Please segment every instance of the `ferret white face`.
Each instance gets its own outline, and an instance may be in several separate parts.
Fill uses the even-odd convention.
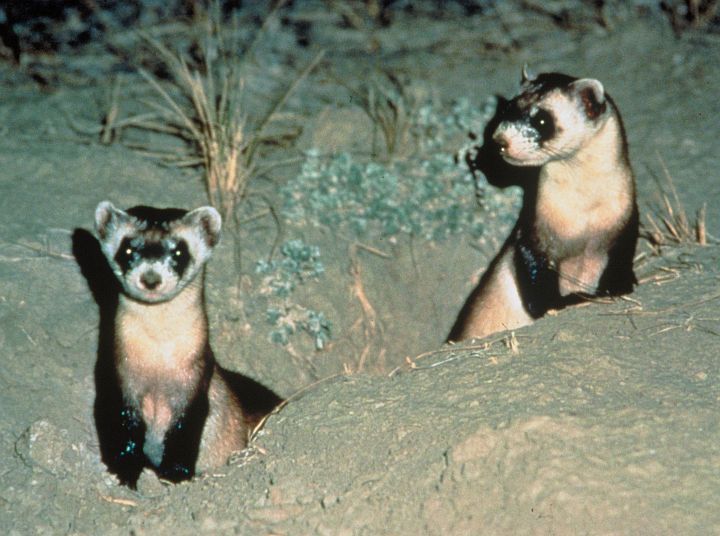
[[[95,213],[95,229],[103,252],[128,297],[146,303],[156,303],[170,300],[182,291],[195,277],[209,258],[220,237],[221,217],[213,207],[202,207],[189,212],[179,209],[161,209],[139,206],[125,211],[115,208],[108,200],[99,204]]]
[[[546,73],[529,80],[524,76],[520,94],[509,102],[503,113],[503,120],[496,129],[492,139],[500,146],[500,153],[508,163],[520,166],[541,166],[549,161],[570,158],[603,126],[612,112],[601,83],[593,79],[578,79],[558,73]]]

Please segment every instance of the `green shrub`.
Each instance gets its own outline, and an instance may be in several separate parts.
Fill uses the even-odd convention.
[[[293,292],[299,285],[316,280],[324,274],[324,266],[319,259],[320,251],[318,247],[304,244],[301,240],[291,240],[284,243],[280,249],[282,259],[267,261],[261,260],[256,263],[256,273],[264,275],[259,292],[269,300],[265,318],[274,328],[270,335],[271,341],[284,345],[288,344],[292,335],[299,332],[304,332],[310,336],[316,349],[322,350],[331,337],[331,324],[322,312],[317,312],[294,303],[291,299]]]
[[[300,173],[280,189],[283,200],[282,213],[286,219],[300,225],[324,226],[340,230],[353,236],[395,238],[401,235],[411,235],[438,242],[451,235],[466,234],[477,238],[483,234],[489,219],[498,219],[501,224],[511,223],[519,196],[500,194],[481,177],[477,182],[467,168],[462,158],[440,149],[449,137],[466,139],[469,132],[479,133],[492,114],[495,105],[491,103],[480,109],[474,109],[465,101],[457,101],[448,116],[439,116],[429,104],[421,107],[412,126],[423,150],[423,156],[381,164],[376,162],[359,162],[347,153],[325,156],[317,149],[308,150]],[[474,142],[470,140],[461,151],[468,150]]]

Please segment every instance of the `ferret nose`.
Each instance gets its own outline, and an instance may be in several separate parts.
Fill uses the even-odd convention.
[[[152,290],[159,286],[162,280],[161,276],[157,273],[153,271],[148,271],[141,275],[140,281],[147,290]]]

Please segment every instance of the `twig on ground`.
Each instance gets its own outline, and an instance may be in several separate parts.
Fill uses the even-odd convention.
[[[381,346],[378,350],[378,361],[383,361],[385,350],[382,346],[383,329],[378,319],[377,314],[366,294],[362,280],[361,269],[357,254],[357,251],[360,246],[356,243],[352,243],[349,248],[350,264],[350,272],[353,279],[352,288],[352,293],[358,300],[360,304],[362,312],[362,317],[356,322],[354,327],[361,325],[363,326],[363,334],[364,346],[357,360],[355,372],[360,372],[364,370],[367,359],[374,346]],[[378,254],[378,251],[370,251],[374,254]]]
[[[422,353],[414,357],[406,356],[405,361],[405,365],[396,367],[387,376],[392,377],[404,368],[411,370],[420,370],[432,368],[464,357],[464,355],[458,355],[445,359],[440,362],[425,366],[418,365],[417,361],[430,357],[447,353],[479,351],[486,351],[498,343],[503,343],[509,351],[511,349],[506,344],[509,336],[506,334],[495,338],[487,340],[478,344],[462,344],[452,343],[440,348]],[[490,355],[489,358],[493,364],[497,364],[497,359]],[[517,338],[521,338],[525,336],[519,336],[513,334],[516,344],[518,343]]]

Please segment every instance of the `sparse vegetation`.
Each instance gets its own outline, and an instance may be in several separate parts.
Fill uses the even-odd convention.
[[[383,164],[375,162],[358,162],[353,156],[344,153],[326,156],[316,149],[308,151],[300,173],[281,189],[284,201],[282,214],[292,222],[340,229],[355,237],[374,235],[395,239],[401,235],[410,235],[437,242],[452,234],[465,233],[480,238],[489,220],[499,219],[500,225],[511,224],[514,217],[513,207],[519,202],[519,196],[498,194],[483,181],[477,184],[471,173],[452,155],[441,151],[442,143],[452,135],[459,136],[471,129],[467,122],[472,121],[479,130],[492,112],[490,108],[469,111],[467,102],[457,103],[449,117],[440,117],[429,103],[421,107],[412,127],[426,156],[418,156],[411,161],[397,160]]]
[[[680,200],[671,175],[664,161],[659,158],[663,172],[664,184],[658,180],[660,203],[650,212],[646,214],[647,225],[644,235],[658,255],[662,247],[690,244],[706,245],[709,239],[706,229],[705,219],[706,207],[705,203],[696,211],[695,220],[691,222],[684,205]]]
[[[308,245],[300,240],[289,240],[280,247],[281,260],[258,261],[256,265],[256,273],[261,274],[263,278],[260,287],[260,294],[268,300],[266,319],[274,328],[270,334],[271,341],[284,345],[288,344],[292,335],[303,331],[312,338],[314,346],[318,351],[324,349],[331,336],[331,324],[322,312],[315,311],[294,303],[291,299],[294,290],[300,285],[317,280],[324,274],[324,266],[320,260],[320,252],[317,246]]]
[[[718,0],[665,0],[659,3],[663,10],[667,13],[672,27],[678,34],[689,28],[704,28],[710,26],[717,18],[719,4]]]
[[[361,314],[351,327],[351,332],[359,332],[362,339],[362,347],[354,363],[345,363],[344,368],[347,373],[364,371],[372,357],[372,365],[379,370],[384,369],[386,349],[383,343],[384,330],[375,308],[370,301],[363,282],[361,265],[358,254],[360,247],[357,243],[350,246],[349,250],[350,262],[350,272],[353,282],[350,290],[360,306]],[[376,250],[371,253],[380,254]]]
[[[366,235],[371,230],[385,237],[396,237],[401,234],[416,235],[430,240],[439,238],[465,228],[477,236],[482,227],[472,204],[473,188],[469,178],[462,171],[453,169],[452,159],[440,156],[430,161],[423,162],[421,166],[396,164],[388,166],[372,162],[365,164],[356,162],[352,156],[345,153],[324,159],[317,150],[308,152],[300,175],[282,189],[285,200],[284,213],[289,219],[298,223],[306,222],[345,230],[356,236]]]
[[[322,51],[295,78],[282,93],[273,97],[264,115],[250,117],[245,106],[245,88],[244,69],[248,54],[237,53],[242,49],[231,29],[223,28],[218,6],[207,14],[207,34],[200,44],[201,64],[195,67],[181,54],[172,52],[157,39],[145,34],[145,40],[158,54],[170,76],[171,86],[167,89],[158,77],[143,69],[139,71],[161,98],[161,102],[149,103],[157,114],[157,120],[141,122],[139,127],[173,135],[187,143],[189,152],[164,156],[180,166],[202,166],[208,199],[229,220],[246,194],[251,178],[263,171],[258,162],[258,151],[262,143],[269,141],[265,136],[268,125],[300,83],[315,68],[322,58]]]
[[[117,203],[191,207],[204,200],[202,163],[192,141],[132,127],[138,116],[163,128],[160,115],[137,98],[168,104],[135,70],[139,63],[192,118],[191,108],[152,45],[138,39],[135,29],[142,28],[203,78],[207,71],[197,37],[205,35],[204,1],[170,0],[26,0],[3,2],[1,137],[3,232],[0,242],[1,440],[0,532],[5,534],[184,533],[288,534],[362,532],[369,534],[593,533],[705,534],[720,532],[717,405],[720,386],[716,354],[720,333],[720,252],[712,235],[720,236],[717,160],[717,96],[718,18],[674,40],[659,0],[603,1],[571,0],[531,1],[550,12],[542,17],[519,1],[334,0],[363,16],[359,32],[321,0],[287,2],[257,45],[244,80],[246,130],[250,132],[320,43],[329,50],[327,65],[356,87],[377,64],[428,82],[437,101],[419,103],[408,137],[418,171],[408,165],[402,145],[385,161],[383,133],[377,126],[378,156],[370,156],[372,127],[361,109],[347,110],[345,95],[323,74],[313,72],[262,133],[245,196],[207,271],[209,330],[218,362],[275,390],[288,401],[227,465],[176,487],[144,471],[136,491],[123,489],[106,470],[99,455],[93,405],[105,342],[97,333],[109,319],[103,281],[110,277],[91,231],[94,207],[103,198]],[[460,128],[447,103],[462,92],[473,100],[514,87],[520,64],[528,58],[536,68],[599,78],[617,98],[628,129],[644,225],[667,241],[658,258],[643,239],[647,264],[636,272],[643,285],[612,303],[570,310],[517,331],[456,345],[440,345],[469,290],[500,245],[483,244],[461,230],[436,243],[400,231],[398,246],[379,234],[385,222],[371,218],[363,234],[316,226],[320,215],[307,202],[316,192],[300,189],[301,220],[288,221],[280,188],[299,179],[301,165],[263,174],[270,160],[299,157],[318,139],[315,170],[337,166],[327,146],[361,148],[350,157],[361,175],[372,159],[397,177],[400,200],[422,181],[442,183],[438,205],[449,200],[448,185],[457,177],[462,214],[475,213],[484,233],[502,241],[514,215],[495,191],[478,184],[482,209],[474,202],[474,186],[450,158],[473,129]],[[301,236],[306,247],[318,245],[325,272],[297,281],[288,299],[295,317],[285,345],[269,341],[284,313],[282,297],[258,293],[268,273],[255,273],[256,260],[284,262],[281,245]],[[272,2],[223,0],[225,29],[237,10],[243,55]],[[300,326],[301,308],[322,312],[332,323],[324,351],[314,351],[315,338]],[[130,143],[155,151],[175,151],[192,169],[163,168],[127,148]],[[696,208],[707,200],[706,247],[694,246]],[[674,221],[682,201],[689,233],[670,231],[661,217]],[[436,176],[418,169],[435,153],[448,171]],[[678,194],[668,187],[653,150],[662,151]],[[380,6],[392,16],[390,27],[381,27],[370,12]],[[591,26],[595,9],[603,10],[611,28]],[[649,161],[666,195],[660,198],[644,164]],[[568,13],[571,30],[561,30],[551,17]],[[242,245],[243,265],[233,264],[232,242]],[[83,133],[66,129],[68,120],[90,127]],[[483,10],[471,18],[463,7],[474,4]],[[694,242],[676,246],[675,235]],[[303,125],[303,139],[289,138]],[[101,13],[110,24],[93,23]]]
[[[422,91],[420,87],[406,82],[390,71],[384,71],[373,77],[359,89],[351,91],[375,126],[373,145],[373,155],[387,161],[399,157],[408,156],[416,150],[416,137],[412,127],[423,99]],[[384,152],[378,147],[377,138],[378,131],[384,143]]]

